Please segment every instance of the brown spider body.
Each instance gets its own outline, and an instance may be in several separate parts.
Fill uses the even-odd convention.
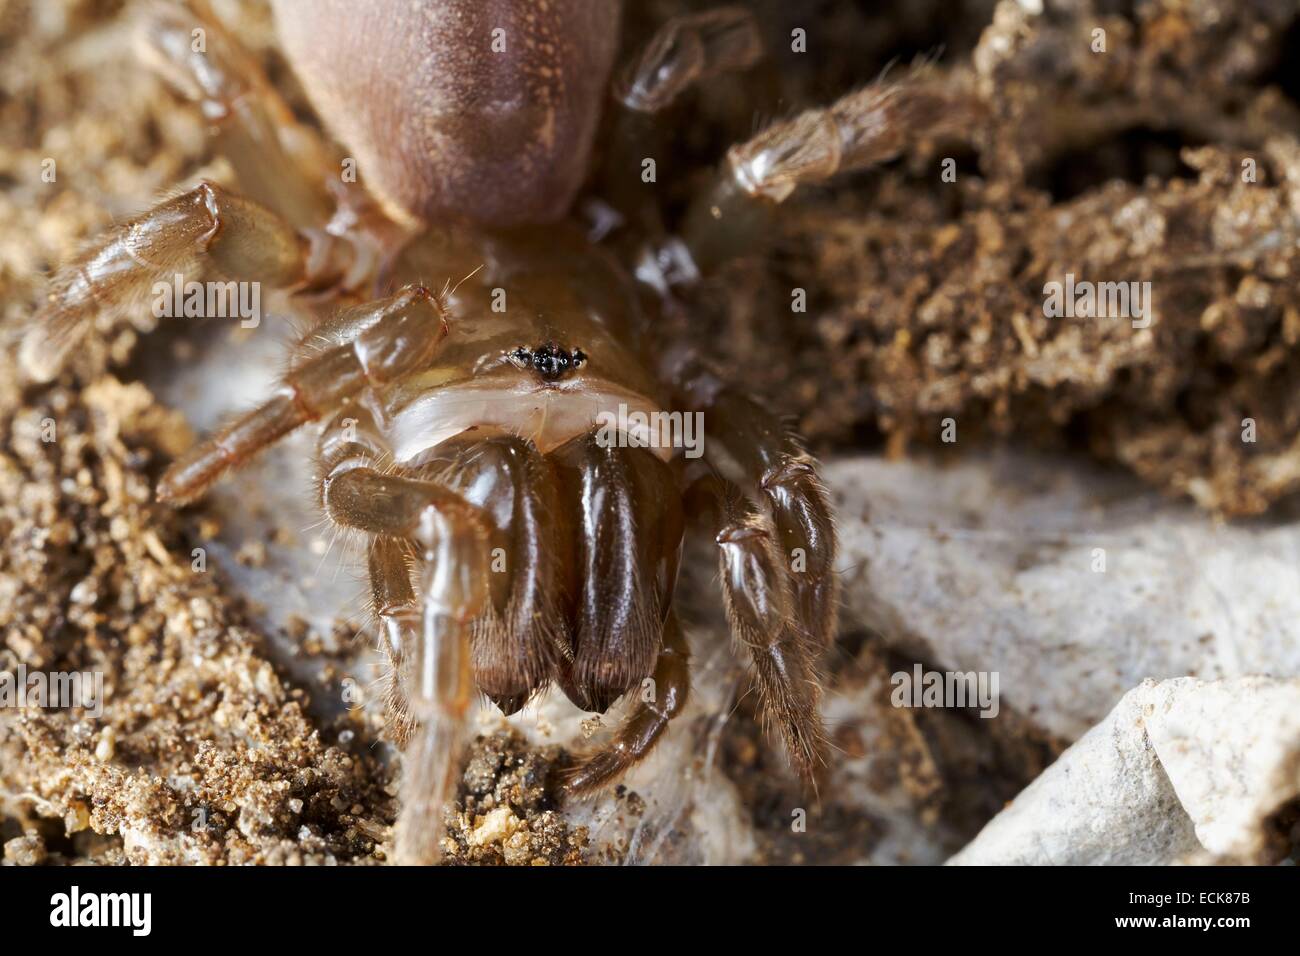
[[[158,483],[159,498],[179,504],[198,498],[222,473],[306,422],[321,421],[318,476],[322,507],[333,523],[364,535],[373,599],[392,669],[389,707],[405,751],[397,856],[411,862],[438,858],[442,807],[455,792],[457,755],[476,688],[510,714],[554,681],[578,707],[599,712],[636,690],[625,724],[608,744],[572,769],[565,790],[582,794],[613,780],[647,753],[683,704],[689,687],[688,653],[671,603],[684,532],[701,531],[715,542],[724,602],[736,643],[751,656],[765,714],[780,731],[797,771],[810,783],[825,756],[815,658],[835,632],[834,527],[812,460],[774,415],[730,386],[690,353],[655,340],[652,319],[623,267],[570,224],[529,225],[563,216],[583,179],[614,52],[619,4],[613,0],[442,0],[382,5],[274,0],[286,47],[317,109],[359,159],[362,181],[381,207],[330,181],[329,149],[300,124],[232,39],[207,22],[208,50],[192,50],[195,15],[172,6],[150,9],[142,33],[149,58],[203,108],[252,201],[207,181],[119,227],[57,275],[20,353],[31,378],[50,379],[102,307],[123,308],[154,280],[199,259],[233,276],[352,305],[319,320],[299,344],[275,393],[174,462]],[[694,81],[752,63],[760,50],[752,17],[737,7],[672,20],[622,76],[622,100],[630,109],[657,109]],[[798,140],[767,131],[752,150],[732,154],[728,190],[766,195],[764,184],[817,181],[839,167],[808,156],[840,154],[853,113],[796,121]],[[704,458],[694,461],[635,425],[599,426],[672,410],[705,417]],[[737,229],[718,211],[725,246]],[[877,114],[859,124],[893,133]]]
[[[343,408],[322,435],[320,480],[325,508],[352,509],[341,521],[359,527],[402,511],[381,497],[390,488],[381,476],[356,500],[336,493],[335,481],[354,482],[357,468],[390,471],[450,487],[485,514],[499,573],[489,574],[489,599],[471,623],[474,684],[510,714],[553,679],[584,709],[600,711],[651,674],[671,599],[682,532],[680,473],[670,448],[602,448],[593,440],[593,423],[614,408],[651,415],[668,407],[666,392],[645,362],[644,321],[626,276],[569,225],[497,235],[426,232],[392,266],[393,281],[410,285],[435,269],[470,275],[438,300],[438,307],[454,317],[434,359],[384,389],[372,389],[365,402]],[[329,327],[312,334],[331,341]]]

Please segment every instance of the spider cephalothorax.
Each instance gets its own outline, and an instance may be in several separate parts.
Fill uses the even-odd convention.
[[[442,806],[454,790],[457,754],[476,689],[509,714],[553,683],[581,708],[599,711],[636,689],[625,723],[605,746],[573,767],[564,789],[578,795],[610,782],[647,753],[682,706],[689,685],[688,652],[672,604],[683,535],[701,532],[716,550],[724,603],[737,645],[749,655],[766,716],[780,731],[797,772],[811,782],[825,755],[815,659],[835,631],[835,541],[830,512],[812,460],[774,414],[736,389],[692,351],[657,340],[653,296],[635,289],[624,266],[563,217],[584,177],[617,42],[618,0],[425,0],[380,6],[340,0],[273,0],[287,51],[320,115],[351,150],[336,163],[314,130],[300,124],[251,61],[215,23],[205,22],[206,50],[190,44],[201,20],[183,7],[151,7],[143,20],[146,52],[212,120],[244,194],[206,181],[122,225],[59,273],[19,352],[30,378],[53,378],[101,309],[123,309],[146,289],[196,260],[245,280],[295,292],[315,319],[271,397],[173,462],[159,482],[158,497],[178,504],[197,499],[224,472],[304,423],[321,422],[318,487],[327,518],[365,540],[373,603],[391,665],[390,704],[395,736],[406,745],[396,853],[403,860],[430,860],[438,856]],[[782,200],[796,185],[897,154],[903,120],[936,115],[923,98],[892,88],[862,91],[769,129],[731,152],[687,242],[651,235],[646,244],[672,250],[679,282],[722,250],[744,248],[751,211]],[[656,110],[703,77],[751,65],[761,50],[752,16],[735,7],[673,19],[621,73],[622,109]],[[705,443],[686,454],[653,425],[686,415],[705,421]],[[470,277],[438,296],[421,279]],[[360,158],[360,185],[342,186],[353,156]],[[636,272],[661,293],[673,279]]]

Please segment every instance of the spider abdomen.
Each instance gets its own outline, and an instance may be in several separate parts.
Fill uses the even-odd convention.
[[[364,182],[391,214],[430,221],[451,214],[487,224],[504,225],[555,220],[565,213],[585,174],[601,102],[617,46],[621,0],[420,0],[386,4],[357,4],[349,0],[273,0],[284,48],[320,115],[357,159]]]

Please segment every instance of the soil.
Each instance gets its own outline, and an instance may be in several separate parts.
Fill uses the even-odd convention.
[[[775,233],[768,259],[736,263],[708,285],[690,313],[708,347],[798,418],[800,429],[823,452],[884,444],[897,456],[916,444],[950,449],[1002,441],[1080,448],[1131,469],[1151,484],[1225,515],[1259,514],[1300,488],[1300,400],[1291,386],[1298,370],[1300,251],[1300,105],[1290,72],[1300,31],[1296,3],[1142,2],[1125,16],[1087,0],[1053,4],[1041,18],[1019,4],[943,6],[942,27],[919,35],[906,25],[926,21],[925,3],[877,42],[903,61],[945,47],[926,80],[949,104],[957,134],[912,136],[906,156],[884,167],[802,193],[770,220]],[[1044,315],[1044,285],[1070,275],[1094,281],[1150,282],[1153,312],[1148,329],[1120,319],[1071,320]],[[855,60],[848,53],[879,25],[868,13],[828,4],[838,12],[818,41],[829,49],[808,90],[843,90],[871,79],[883,61]],[[797,76],[800,59],[772,41],[784,76]],[[806,291],[806,314],[790,311],[794,289]],[[773,29],[801,16],[774,12],[764,19]],[[1092,52],[1097,29],[1105,30],[1106,53]],[[943,180],[943,161],[954,160],[955,182]],[[957,441],[944,440],[950,418]],[[971,44],[970,23],[983,30]]]

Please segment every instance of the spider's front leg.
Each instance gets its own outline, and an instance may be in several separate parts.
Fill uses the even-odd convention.
[[[190,450],[170,466],[158,485],[158,499],[180,504],[198,498],[227,468],[240,463],[305,422],[312,421],[368,388],[385,386],[433,359],[448,331],[445,312],[436,297],[424,287],[407,287],[396,295],[348,310],[336,325],[345,330],[344,342],[323,349],[292,366],[271,398]]]
[[[380,614],[389,632],[387,651],[405,712],[402,716],[408,735],[404,748],[400,814],[395,837],[397,862],[406,864],[434,862],[440,857],[444,807],[455,796],[460,754],[475,689],[472,671],[471,626],[487,604],[489,567],[488,520],[462,499],[452,504],[427,483],[412,481],[397,492],[413,508],[420,500],[418,524],[406,541],[412,543],[416,586],[412,589],[408,561],[398,559],[391,549],[393,539],[380,538],[372,549],[371,569],[385,575],[372,586],[390,601]],[[403,597],[407,603],[394,605],[391,599]]]
[[[444,808],[455,795],[460,756],[475,689],[472,665],[472,622],[482,614],[489,600],[489,518],[477,508],[435,483],[355,467],[329,480],[326,494],[331,517],[371,533],[369,565],[375,608],[385,631],[384,650],[390,664],[390,713],[396,736],[404,751],[400,812],[395,837],[397,862],[405,864],[433,863],[440,858]],[[377,499],[375,507],[360,503],[362,496]]]
[[[810,636],[798,609],[793,581],[782,556],[771,518],[747,503],[736,487],[712,474],[697,481],[689,491],[693,513],[716,541],[724,605],[734,641],[748,653],[753,665],[764,721],[774,723],[784,742],[792,764],[800,778],[815,786],[818,773],[825,763],[826,739],[818,708],[822,690],[816,662],[821,648]]]
[[[55,273],[46,301],[33,317],[20,346],[19,360],[30,379],[40,382],[52,381],[100,311],[122,312],[144,297],[157,281],[171,283],[174,274],[199,260],[210,262],[223,274],[275,288],[308,287],[332,283],[347,267],[345,251],[330,236],[311,241],[264,207],[206,181],[183,194],[164,201],[142,215],[113,228],[90,249]]]
[[[336,525],[360,531],[370,536],[368,561],[373,607],[383,630],[382,648],[389,663],[387,708],[392,739],[404,750],[400,812],[395,835],[396,862],[404,864],[430,864],[440,859],[444,808],[455,795],[460,755],[475,689],[472,654],[473,624],[490,604],[489,551],[492,522],[489,514],[441,483],[417,478],[404,468],[377,469],[376,465],[390,454],[383,433],[365,407],[342,410],[321,437],[321,498],[327,515]]]

